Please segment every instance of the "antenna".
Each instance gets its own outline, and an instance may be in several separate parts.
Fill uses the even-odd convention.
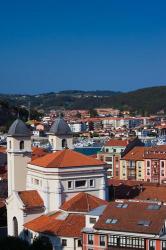
[[[28,120],[30,120],[31,116],[31,102],[29,100],[28,107],[28,114],[29,112],[28,116]]]

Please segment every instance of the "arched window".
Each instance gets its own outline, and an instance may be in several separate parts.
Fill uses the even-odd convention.
[[[24,141],[20,141],[20,150],[24,149]]]
[[[62,148],[67,148],[67,143],[66,139],[63,139],[62,142]]]
[[[11,149],[11,141],[9,141],[9,149]]]
[[[16,237],[18,237],[18,222],[16,217],[13,217],[13,235]]]

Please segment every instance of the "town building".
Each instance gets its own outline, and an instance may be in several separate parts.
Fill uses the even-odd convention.
[[[51,214],[54,214],[52,218],[57,218],[57,214],[56,211],[63,209],[61,206],[70,200],[80,192],[87,193],[86,198],[92,195],[87,206],[90,206],[92,200],[95,202],[107,199],[107,185],[106,174],[107,168],[105,163],[99,160],[84,155],[67,148],[67,146],[72,148],[72,137],[71,130],[62,118],[56,119],[49,132],[49,139],[52,144],[53,153],[39,152],[34,153],[34,149],[32,152],[31,143],[30,132],[22,121],[18,119],[12,124],[9,130],[7,140],[8,172],[8,198],[6,199],[7,213],[8,235],[21,237],[25,239],[27,234],[26,234],[24,225],[40,217],[45,218],[49,220]],[[70,215],[68,212],[66,224],[67,226],[74,217],[75,221],[75,225],[79,223],[81,217],[82,218],[80,223],[83,223],[83,216],[79,215]],[[66,212],[67,211],[63,211],[62,216],[58,213],[61,219]],[[47,236],[51,239],[52,235],[47,232]],[[66,235],[66,237],[71,237],[71,235]],[[62,248],[64,243],[62,243]]]
[[[91,249],[96,250],[101,249],[105,250],[124,249],[134,249],[157,250],[162,250],[166,249],[166,229],[165,225],[166,221],[166,206],[160,203],[150,202],[126,201],[122,201],[111,202],[104,210],[100,209],[92,214],[86,215],[86,224],[83,230],[83,250],[87,250]],[[89,224],[89,221],[93,214],[94,218],[93,225]]]
[[[120,161],[123,155],[127,154],[131,149],[137,145],[142,145],[141,141],[136,138],[128,138],[128,139],[121,140],[123,139],[111,139],[105,143],[100,152],[98,152],[97,157],[97,159],[99,159],[107,163],[108,165],[108,171],[107,173],[109,178],[121,179],[120,165]]]

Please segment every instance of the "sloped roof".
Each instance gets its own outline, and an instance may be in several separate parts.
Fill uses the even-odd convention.
[[[51,127],[49,131],[50,134],[61,135],[71,135],[72,133],[70,128],[66,121],[61,117],[58,117],[54,122]]]
[[[129,140],[124,140],[116,139],[112,139],[110,140],[107,142],[106,142],[104,146],[117,147],[125,147],[129,144]]]
[[[84,215],[76,214],[70,214],[64,215],[62,211],[61,213],[59,211],[55,213],[50,215],[48,213],[47,215],[43,215],[25,224],[24,223],[24,227],[29,229],[35,232],[43,233],[60,236],[67,237],[80,237],[82,228],[85,227],[85,217]]]
[[[18,118],[18,119],[15,120],[10,127],[8,133],[9,136],[28,137],[30,136],[30,131],[27,127],[23,121]]]
[[[27,190],[25,191],[18,191],[18,194],[24,205],[27,209],[35,208],[44,207],[44,203],[41,197],[37,191],[35,190]]]
[[[108,204],[108,202],[92,195],[88,194],[89,193],[80,192],[80,193],[74,196],[74,197],[67,201],[62,204],[60,208],[61,209],[65,211],[76,212],[90,212],[91,210],[96,208],[102,205],[104,205]]]
[[[159,234],[160,231],[165,222],[166,214],[166,207],[163,205],[160,206],[159,209],[154,210],[152,209],[148,209],[149,205],[153,203],[143,202],[125,202],[126,205],[127,203],[127,208],[118,208],[117,206],[118,202],[111,202],[106,208],[95,225],[94,226],[95,229],[100,229],[112,231],[125,232],[139,233],[152,234]],[[117,219],[117,223],[113,224],[107,222],[108,219]],[[147,226],[140,225],[139,222],[142,221],[148,222]]]
[[[122,157],[122,160],[132,160],[139,161],[143,160],[142,161],[144,160],[144,156],[146,148],[145,147],[137,146],[135,147],[131,150],[125,155]]]
[[[46,151],[46,150],[42,148],[37,147],[33,147],[32,150],[32,160],[37,159],[35,158],[41,157],[49,153],[47,152]]]
[[[155,201],[166,202],[166,186],[146,186],[144,185],[141,192],[135,197],[135,199],[142,200],[150,200]]]
[[[58,152],[48,154],[44,156],[31,161],[30,164],[43,167],[46,168],[58,168],[71,167],[88,166],[92,166],[105,165],[105,163],[101,161],[85,155],[74,151],[69,149],[63,149],[65,150],[57,151]]]

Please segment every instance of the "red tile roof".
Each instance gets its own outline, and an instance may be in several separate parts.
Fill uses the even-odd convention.
[[[100,229],[112,231],[125,232],[139,233],[152,234],[159,234],[160,231],[165,222],[166,214],[166,206],[162,205],[161,206],[158,210],[152,210],[148,209],[149,204],[151,203],[141,202],[124,202],[129,206],[126,208],[117,208],[117,206],[118,202],[111,202],[106,208],[95,225],[94,228],[96,229]],[[141,225],[138,224],[139,221],[148,221],[150,222],[149,226],[145,226]],[[113,224],[109,223],[106,223],[107,219],[118,219],[117,223]]]
[[[166,158],[166,145],[159,145],[157,146],[146,148],[144,156],[145,159],[159,159],[163,160],[161,159],[165,160]]]
[[[159,146],[149,147],[135,147],[131,150],[123,157],[121,158],[124,160],[133,160],[135,161],[147,159],[161,159],[165,160],[166,158],[166,145],[157,145]]]
[[[129,140],[122,140],[116,139],[112,139],[107,142],[106,143],[104,146],[117,147],[125,147],[129,144]]]
[[[53,153],[48,154],[44,156],[31,161],[30,164],[47,168],[59,168],[70,167],[89,166],[96,166],[105,165],[106,163],[88,156],[82,154],[71,150],[70,149],[67,149]]]
[[[137,147],[139,146],[135,147],[131,150],[125,155],[122,157],[122,160],[129,160],[140,161],[142,160],[143,162],[144,158],[145,150],[147,148],[143,147]]]
[[[138,196],[135,197],[135,199],[140,200],[150,200],[164,202],[166,203],[166,186],[143,186],[142,188],[142,192],[139,193]]]
[[[69,200],[65,202],[61,205],[60,209],[67,211],[76,212],[88,212],[100,206],[108,204],[108,202],[97,197],[93,196],[87,193],[81,192],[80,193],[76,195],[72,198]]]
[[[18,191],[18,194],[24,205],[27,209],[35,208],[44,207],[44,203],[41,197],[37,191],[35,190],[28,190],[26,191]]]
[[[47,154],[48,154],[43,148],[35,147],[33,147],[32,150],[32,160],[37,159],[35,158],[41,157]]]
[[[49,215],[43,215],[25,224],[24,223],[24,227],[29,229],[35,232],[50,234],[59,236],[68,237],[80,237],[82,228],[85,227],[85,217],[84,215],[76,214],[68,214],[61,212],[56,212],[55,214]]]

